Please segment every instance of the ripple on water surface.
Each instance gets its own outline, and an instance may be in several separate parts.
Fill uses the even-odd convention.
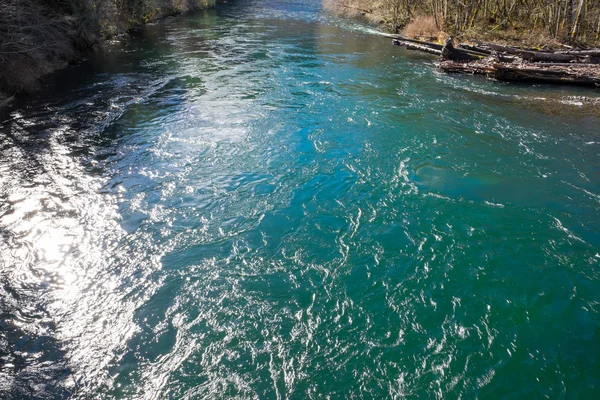
[[[317,1],[245,1],[149,26],[141,37],[116,43],[108,52],[57,75],[42,94],[13,111],[0,127],[0,305],[2,312],[0,390],[10,398],[265,398],[482,397],[594,397],[600,389],[599,282],[600,238],[597,115],[556,113],[530,99],[561,97],[568,89],[506,85],[477,79],[441,75],[431,68],[430,58],[396,49],[369,28],[322,13]]]

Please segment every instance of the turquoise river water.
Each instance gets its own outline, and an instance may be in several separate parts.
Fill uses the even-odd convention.
[[[444,75],[432,68],[432,58],[397,48],[375,30],[322,12],[319,0],[237,0],[208,11],[163,20],[133,37],[116,41],[90,59],[54,75],[39,94],[6,110],[0,130],[0,397],[10,399],[123,399],[482,398],[600,398],[600,117],[582,105],[555,102],[566,94],[597,96],[598,90],[498,83],[475,77]]]

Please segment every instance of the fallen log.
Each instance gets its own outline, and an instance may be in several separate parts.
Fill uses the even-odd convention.
[[[491,55],[493,50],[483,48],[467,44],[460,43],[457,47],[460,48],[488,55]]]
[[[493,50],[486,49],[471,45],[460,43],[457,48],[465,50],[477,55],[486,56],[490,56],[493,54],[499,61],[506,62],[511,63],[509,62],[514,62],[518,58],[515,56],[498,53],[497,51]]]
[[[555,53],[559,54],[563,54],[579,56],[583,56],[600,57],[600,49],[592,49],[588,50],[574,50],[558,51]]]
[[[454,47],[451,39],[448,40],[445,45],[421,41],[414,39],[403,38],[400,36],[396,36],[393,40],[393,44],[396,45],[405,47],[410,50],[414,50],[426,52],[432,54],[439,55],[443,58],[455,61],[473,61],[482,59],[488,56],[488,54],[468,49]]]
[[[559,52],[546,52],[520,49],[509,46],[504,46],[496,44],[483,42],[477,40],[473,40],[481,49],[492,50],[518,56],[527,61],[534,62],[578,62],[582,57],[592,55],[590,54]]]
[[[504,46],[496,44],[484,42],[482,42],[478,40],[470,40],[473,42],[477,44],[479,48],[484,49],[491,51],[492,50],[508,54],[519,55],[520,49],[508,46]]]
[[[414,50],[426,52],[432,54],[439,55],[446,59],[457,61],[472,61],[482,59],[488,56],[485,54],[463,49],[455,48],[449,40],[445,46],[438,44],[420,41],[413,39],[400,39],[400,37],[393,38],[393,44],[396,45],[405,47],[410,50]]]
[[[503,64],[496,62],[490,58],[479,62],[463,63],[451,61],[443,61],[438,64],[438,67],[446,72],[454,72],[485,75],[490,78],[503,81],[556,83],[580,85],[600,87],[600,72],[597,65],[590,67],[575,67],[571,65],[566,67],[560,66],[544,66],[544,64]]]
[[[393,44],[398,46],[402,46],[405,47],[410,50],[415,50],[437,55],[441,56],[442,52],[442,50],[441,49],[437,49],[430,47],[401,40],[397,39],[393,39]]]
[[[542,63],[538,64],[539,66],[548,67],[563,67],[570,68],[568,67],[579,68],[596,68],[600,67],[597,63],[576,63],[570,62],[572,63]]]
[[[531,82],[554,83],[565,83],[577,85],[594,86],[600,86],[600,76],[581,75],[571,71],[550,69],[528,68],[518,68],[503,66],[499,66],[495,69],[494,76],[497,80],[512,81]]]
[[[545,52],[527,51],[521,51],[519,54],[524,60],[532,62],[568,62],[577,60],[577,56],[564,54],[549,53]]]
[[[454,47],[453,40],[451,36],[446,42],[441,54],[443,59],[457,61],[473,61],[481,59],[486,57],[488,55],[482,54],[478,54],[474,52],[469,50],[461,49]]]
[[[483,75],[490,76],[494,71],[494,65],[475,63],[460,63],[448,60],[444,60],[437,64],[437,67],[445,72],[452,73],[454,72],[459,73],[464,73],[476,75]]]
[[[398,35],[394,35],[392,39],[398,40],[403,42],[407,42],[417,44],[423,46],[429,47],[434,49],[441,50],[443,49],[444,45],[436,43],[423,41],[415,39],[407,38]]]
[[[442,71],[485,75],[490,78],[503,81],[509,81],[555,83],[581,85],[600,87],[600,66],[591,55],[595,51],[579,50],[572,54],[568,53],[547,52],[519,49],[513,47],[475,41],[477,45],[460,44],[455,47],[452,38],[448,39],[444,46],[434,43],[394,36],[393,43],[411,50],[421,51],[440,56],[442,60],[437,65]]]
[[[480,58],[484,58],[490,56],[492,52],[483,52],[466,48],[461,44],[460,44],[455,47],[456,50],[460,50],[465,52],[471,55],[476,56]]]

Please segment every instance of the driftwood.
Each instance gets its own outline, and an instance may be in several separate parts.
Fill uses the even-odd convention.
[[[476,40],[472,40],[472,42],[476,43],[478,49],[493,51],[509,54],[515,55],[519,55],[520,49],[509,46],[504,46],[496,44],[483,42]]]
[[[482,42],[476,40],[472,41],[478,44],[477,49],[484,50],[494,50],[498,52],[514,55],[518,56],[527,61],[534,62],[578,62],[582,57],[589,56],[594,56],[595,52],[588,54],[574,51],[562,52],[552,52],[538,51],[527,49],[519,49],[514,47]]]
[[[560,54],[543,52],[529,51],[522,51],[519,55],[525,60],[533,62],[568,62],[577,60],[577,56],[570,55],[564,54]]]
[[[445,45],[436,44],[394,35],[393,43],[411,50],[421,51],[440,56],[441,60],[438,64],[439,68],[447,72],[455,72],[473,74],[481,74],[493,79],[505,81],[538,82],[583,85],[600,87],[600,57],[596,58],[600,53],[600,49],[580,50],[571,49],[559,52],[543,51],[524,49],[477,41],[472,41],[478,45],[460,44],[454,47],[453,38],[448,39]]]
[[[504,64],[496,62],[492,58],[476,62],[464,63],[448,60],[443,61],[438,64],[439,68],[447,72],[454,72],[484,75],[491,78],[503,81],[537,82],[570,84],[592,86],[600,87],[600,69],[597,65],[589,66],[574,65],[562,66],[547,66],[543,64],[525,63],[527,64]]]
[[[444,46],[440,44],[429,42],[419,40],[415,39],[407,38],[400,36],[396,35],[392,35],[390,36],[394,39],[393,41],[412,43],[415,44],[431,48],[433,49],[442,50]]]
[[[458,48],[462,48],[463,49],[468,50],[487,55],[491,55],[494,50],[487,49],[467,44],[462,44],[462,43],[457,45]]]
[[[474,61],[485,57],[487,55],[477,54],[470,50],[463,49],[459,49],[454,46],[452,36],[446,42],[442,51],[442,55],[443,59],[458,61]]]
[[[487,57],[492,55],[500,61],[509,63],[517,60],[518,56],[499,53],[495,50],[486,49],[468,44],[464,44],[460,43],[457,47],[461,49],[469,50],[474,54],[478,54]]]
[[[444,45],[421,41],[414,39],[404,38],[400,36],[395,36],[392,44],[405,47],[410,50],[416,50],[425,52],[436,55],[439,55],[446,59],[450,59],[458,61],[471,61],[484,58],[488,55],[486,54],[462,48],[455,48],[450,40]]]
[[[594,86],[600,87],[600,75],[593,76],[591,75],[585,75],[586,71],[581,74],[576,70],[568,69],[554,69],[556,68],[545,69],[533,66],[527,67],[518,67],[498,66],[495,71],[494,76],[497,80],[512,81],[530,81],[550,83],[566,83],[579,85]]]
[[[534,64],[543,67],[566,67],[585,68],[596,68],[600,67],[597,63],[541,63],[537,64]]]
[[[431,47],[413,43],[410,42],[397,39],[394,39],[393,42],[394,45],[402,46],[410,50],[415,50],[424,52],[441,56],[442,54],[442,50],[440,49],[436,49]]]
[[[576,50],[558,51],[555,53],[561,54],[565,54],[579,56],[583,56],[600,57],[600,49],[592,49],[588,50]]]

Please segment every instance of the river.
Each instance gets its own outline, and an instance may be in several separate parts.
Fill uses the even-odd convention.
[[[49,78],[42,91],[10,109],[0,126],[0,397],[9,399],[390,398],[597,398],[600,391],[600,117],[579,105],[552,101],[566,94],[597,95],[597,91],[557,86],[504,84],[475,77],[444,75],[432,68],[432,57],[397,48],[371,28],[326,14],[317,0],[239,0],[205,11],[164,20]]]

